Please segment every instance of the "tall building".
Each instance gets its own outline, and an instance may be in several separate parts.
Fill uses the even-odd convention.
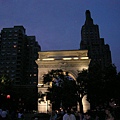
[[[7,75],[8,76],[11,81],[12,79],[13,84],[17,85],[21,85],[25,84],[29,85],[32,84],[36,84],[37,86],[37,78],[38,76],[37,65],[35,62],[35,61],[38,57],[38,53],[41,49],[39,44],[38,43],[35,38],[35,36],[27,36],[26,33],[25,28],[22,26],[15,26],[12,28],[4,28],[1,30],[0,37],[0,76],[5,75]]]
[[[83,49],[87,49],[88,51],[88,55],[91,60],[91,63],[89,64],[93,65],[95,63],[99,63],[103,69],[106,65],[108,65],[112,63],[111,55],[111,52],[109,46],[109,45],[104,43],[104,38],[100,38],[99,30],[99,26],[94,24],[93,21],[92,17],[91,19],[91,14],[89,10],[86,10],[86,18],[85,23],[82,27],[81,32],[81,36],[80,49],[85,50]]]

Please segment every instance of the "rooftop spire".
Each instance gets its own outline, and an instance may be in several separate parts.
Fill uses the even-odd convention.
[[[86,10],[86,18],[85,25],[93,25],[93,19],[91,18],[91,14],[89,10]]]

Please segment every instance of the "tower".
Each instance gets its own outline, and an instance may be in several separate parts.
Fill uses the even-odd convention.
[[[82,27],[81,32],[81,36],[80,49],[85,50],[83,49],[87,49],[88,51],[88,55],[91,60],[90,66],[91,65],[92,65],[96,63],[100,65],[103,69],[106,65],[108,65],[112,63],[111,54],[111,52],[109,46],[109,45],[104,43],[104,38],[100,38],[99,30],[99,26],[94,24],[93,21],[92,17],[91,19],[91,14],[89,10],[86,10],[86,14],[85,12],[86,18],[85,23]]]

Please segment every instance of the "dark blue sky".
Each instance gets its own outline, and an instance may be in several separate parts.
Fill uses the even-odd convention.
[[[28,36],[35,35],[37,40],[41,46],[42,50],[42,51],[47,50],[64,50],[79,49],[79,46],[81,38],[80,30],[85,21],[85,12],[86,10],[90,10],[92,18],[93,18],[94,22],[94,24],[98,24],[99,26],[100,37],[105,39],[105,43],[110,45],[112,56],[113,63],[117,66],[118,71],[120,71],[120,0],[66,0],[0,0],[0,30],[2,30],[2,28],[12,27],[16,25],[23,25],[26,29],[26,33]]]

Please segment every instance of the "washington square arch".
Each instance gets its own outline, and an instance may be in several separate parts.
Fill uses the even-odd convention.
[[[43,75],[48,73],[48,71],[59,69],[61,69],[65,72],[68,72],[71,77],[75,80],[76,77],[77,79],[78,71],[82,71],[84,69],[88,69],[88,68],[90,61],[90,60],[87,55],[88,55],[87,52],[89,51],[85,50],[59,50],[55,51],[42,51],[38,52],[38,60],[37,58],[36,62],[38,66],[38,93],[40,93],[44,94],[46,91],[47,93],[48,85],[44,84],[43,86]],[[46,102],[46,97],[44,97],[44,101],[40,101],[40,98],[38,98],[38,112],[44,112],[51,111],[52,109],[52,105],[51,105],[49,100],[47,101]],[[83,98],[83,110],[86,111],[90,108],[88,101],[86,101],[86,98]]]

